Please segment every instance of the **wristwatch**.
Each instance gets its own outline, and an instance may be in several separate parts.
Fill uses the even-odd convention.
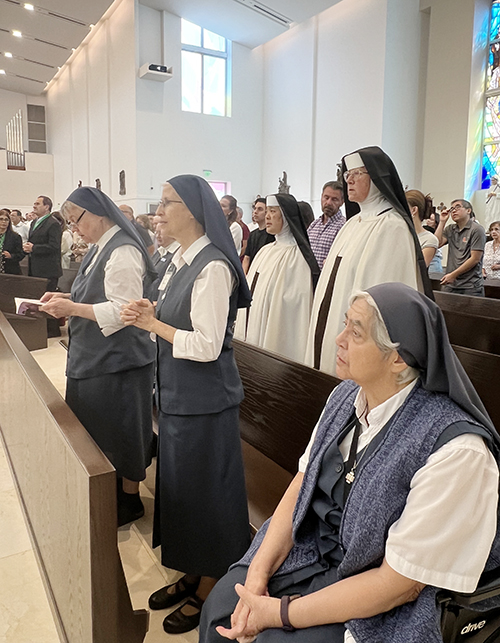
[[[296,629],[290,622],[288,614],[289,608],[289,603],[294,600],[301,597],[301,594],[296,594],[292,595],[285,595],[281,597],[280,608],[280,615],[282,623],[282,627],[283,631],[288,632],[294,632]]]

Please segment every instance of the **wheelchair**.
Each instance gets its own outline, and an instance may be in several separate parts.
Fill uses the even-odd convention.
[[[483,573],[475,593],[467,594],[442,590],[437,594],[437,599],[442,608],[441,629],[444,643],[500,643],[500,567]],[[474,606],[483,601],[487,601],[483,607],[487,609],[474,609]],[[490,602],[497,607],[490,606]],[[489,602],[488,599],[497,599]]]

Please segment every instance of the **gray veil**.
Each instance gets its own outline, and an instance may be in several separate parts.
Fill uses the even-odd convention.
[[[446,394],[457,404],[491,432],[496,443],[500,445],[500,438],[483,404],[455,353],[450,343],[443,314],[437,304],[424,295],[401,283],[385,283],[366,289],[377,304],[392,341],[399,343],[398,353],[407,364],[419,370],[422,387],[428,391]]]

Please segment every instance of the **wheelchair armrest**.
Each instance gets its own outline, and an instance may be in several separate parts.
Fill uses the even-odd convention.
[[[483,573],[479,581],[477,589],[472,593],[463,593],[446,590],[442,590],[438,593],[437,598],[440,604],[452,601],[457,604],[463,607],[467,607],[484,600],[500,595],[500,568]]]

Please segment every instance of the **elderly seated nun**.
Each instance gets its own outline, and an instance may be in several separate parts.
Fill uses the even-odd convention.
[[[341,332],[350,295],[355,290],[363,290],[377,284],[394,281],[401,282],[421,291],[425,289],[427,295],[432,298],[432,291],[424,260],[399,175],[391,159],[379,147],[367,147],[344,157],[342,161],[344,195],[347,221],[335,239],[323,267],[315,294],[307,344],[306,364],[332,374],[335,372],[336,336]]]
[[[72,193],[62,207],[63,214],[85,242],[93,245],[83,260],[70,293],[46,293],[41,300],[47,303],[41,309],[56,317],[69,317],[69,342],[67,364],[66,402],[116,469],[118,480],[118,522],[120,526],[139,518],[145,513],[139,493],[139,482],[145,478],[145,471],[151,462],[152,426],[152,386],[154,373],[155,345],[146,331],[124,325],[120,317],[121,305],[144,295],[156,275],[147,251],[134,227],[106,194],[92,187],[80,187]]]
[[[316,643],[442,643],[437,595],[439,588],[473,593],[483,570],[499,566],[500,541],[497,529],[499,436],[450,345],[442,312],[434,302],[403,283],[386,283],[352,295],[345,317],[345,328],[337,337],[336,375],[343,380],[332,392],[292,481],[271,519],[260,529],[247,553],[216,586],[203,610],[199,643],[219,642],[221,636],[242,641]]]
[[[320,272],[317,262],[311,249],[304,222],[297,202],[292,195],[284,194],[269,195],[266,200],[266,229],[269,234],[275,235],[275,241],[263,247],[256,255],[246,276],[252,292],[252,305],[249,309],[238,314],[235,332],[235,337],[303,363],[307,338],[314,288]]]
[[[233,354],[232,331],[238,307],[249,306],[250,295],[239,258],[222,210],[212,189],[204,179],[191,175],[173,177],[165,184],[157,216],[163,224],[163,234],[177,240],[180,245],[165,275],[156,309],[148,300],[133,302],[121,312],[124,320],[157,335],[158,349],[157,381],[159,414],[159,437],[153,537],[153,547],[160,545],[162,564],[186,574],[176,582],[154,592],[149,599],[150,609],[161,610],[181,603],[180,607],[165,617],[162,625],[167,633],[176,634],[191,630],[198,626],[201,606],[215,583],[246,550],[250,540],[250,533],[239,429],[239,405],[243,397],[243,389]]]

